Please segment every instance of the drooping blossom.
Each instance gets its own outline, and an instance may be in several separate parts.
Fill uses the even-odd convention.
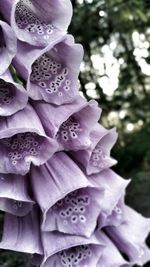
[[[0,75],[2,75],[7,69],[11,63],[12,60],[16,54],[17,50],[17,40],[15,35],[11,27],[5,22],[1,20],[0,21]]]
[[[116,212],[119,208],[118,204],[120,204],[120,199],[124,197],[126,188],[128,185],[130,181],[131,180],[126,180],[121,177],[113,171],[111,169],[107,169],[97,174],[94,174],[88,177],[90,178],[88,179],[92,180],[92,184],[93,183],[99,187],[99,188],[104,189],[104,195],[101,208],[100,215],[102,214],[107,218],[113,213],[111,212]]]
[[[125,217],[125,213],[124,211],[125,207],[124,203],[125,199],[124,200],[125,194],[122,194],[122,195],[118,201],[118,203],[116,200],[116,205],[114,205],[113,209],[106,213],[107,212],[101,212],[98,219],[98,224],[101,230],[103,227],[110,226],[119,226],[123,221],[124,223]]]
[[[24,216],[32,210],[33,206],[35,203],[31,198],[29,192],[29,178],[25,176],[16,175],[12,174],[0,174],[0,210],[4,211],[17,216]]]
[[[43,220],[42,227],[46,228],[47,220],[47,214],[51,207],[57,203],[55,202],[61,201],[61,199],[71,192],[81,188],[87,187],[90,183],[84,174],[76,164],[63,152],[59,152],[55,153],[51,159],[43,165],[39,167],[32,167],[30,172],[31,182],[33,190],[33,194],[35,199],[42,211],[43,215]],[[51,195],[49,191],[49,190],[51,190]],[[40,194],[42,190],[43,194]]]
[[[27,267],[33,267],[37,266],[46,267],[53,266],[60,267],[58,266],[67,267],[81,266],[96,267],[102,266],[109,267],[129,267],[132,265],[126,261],[116,247],[102,230],[101,232],[96,231],[89,239],[80,236],[69,236],[61,234],[47,233],[48,232],[43,233],[42,239],[43,243],[45,257],[38,255],[34,255],[30,260]]]
[[[78,161],[84,168],[87,174],[90,175],[93,173],[98,173],[103,170],[111,167],[118,162],[110,156],[110,153],[111,149],[115,143],[117,138],[117,136],[116,129],[114,128],[110,130],[108,130],[103,127],[99,124],[95,124],[95,128],[91,130],[90,137],[91,143],[88,148],[84,149],[80,149],[76,152],[75,153],[71,153],[72,157]]]
[[[91,177],[87,178],[84,174],[66,154],[62,152],[58,152],[44,165],[40,167],[33,167],[31,170],[31,179],[34,196],[41,209],[43,214],[42,224],[41,228],[45,231],[59,231],[65,233],[82,235],[87,236],[91,236],[95,229],[100,212],[101,213],[109,215],[115,207],[120,197],[125,193],[125,189],[128,183],[120,177],[116,175],[112,171],[102,172],[95,177]],[[52,193],[49,195],[49,188],[51,188]],[[42,190],[43,194],[40,194]]]
[[[42,262],[40,266],[42,267],[55,266],[61,266],[70,267],[78,265],[76,266],[81,266],[96,267],[99,260],[105,247],[105,246],[104,242],[97,238],[95,234],[93,234],[90,238],[86,238],[81,236],[75,235],[67,235],[58,233],[48,232],[43,232],[42,235],[42,243],[45,257],[44,255]]]
[[[11,116],[7,117],[0,117],[0,144],[1,148],[0,153],[0,157],[1,161],[0,166],[0,173],[14,173],[24,175],[29,171],[31,162],[35,165],[40,165],[46,162],[53,154],[57,149],[57,143],[52,139],[46,136],[45,132],[37,115],[31,106],[28,104],[23,110],[19,111]]]
[[[35,100],[39,100],[44,99],[44,101],[54,104],[59,105],[72,102],[78,95],[78,90],[79,86],[78,81],[79,67],[83,57],[83,49],[81,45],[74,43],[74,38],[70,35],[66,35],[58,38],[44,49],[35,48],[22,42],[18,42],[18,49],[17,54],[13,62],[16,68],[21,75],[27,82],[27,90],[31,98]],[[24,61],[24,57],[25,53],[27,56],[26,61]]]
[[[124,210],[125,216],[125,220],[118,226],[106,226],[105,231],[112,240],[116,245],[120,251],[127,255],[132,265],[136,265],[135,264],[143,266],[146,262],[150,260],[150,251],[145,243],[145,240],[150,232],[150,219],[145,218],[141,215],[126,205]]]
[[[35,1],[27,0],[2,0],[0,5],[1,11],[6,19],[10,22],[13,29],[18,39],[24,42],[26,42],[32,45],[40,47],[44,47],[46,46],[55,40],[57,40],[58,36],[66,34],[68,26],[70,22],[72,14],[72,6],[70,0],[44,0],[44,4],[41,0],[33,0]]]
[[[39,117],[48,136],[52,138],[56,139],[59,145],[59,150],[75,150],[84,149],[88,148],[91,143],[90,134],[93,128],[97,122],[100,116],[101,110],[97,105],[96,101],[92,100],[90,102],[86,102],[85,100],[79,97],[72,103],[68,104],[59,106],[51,105],[47,103],[41,102],[35,102],[34,107]],[[88,117],[86,116],[88,113]]]
[[[101,208],[101,203],[103,200],[103,191],[97,189],[92,187],[87,187],[85,188],[81,188],[72,192],[60,200],[53,206],[51,208],[48,212],[46,217],[45,224],[43,227],[43,230],[50,231],[57,231],[68,234],[72,234],[81,235],[85,236],[90,237],[96,227],[97,223],[97,219]]]
[[[24,108],[27,104],[28,100],[28,96],[27,93],[22,85],[14,82],[11,75],[9,71],[8,70],[2,75],[0,75],[0,116],[9,116]]]

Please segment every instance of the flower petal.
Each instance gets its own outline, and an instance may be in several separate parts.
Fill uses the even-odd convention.
[[[112,210],[111,214],[109,215],[102,211],[100,214],[98,221],[99,227],[102,228],[108,226],[118,226],[125,220],[124,205],[125,207],[124,202],[124,196],[120,198],[118,202]]]
[[[31,211],[35,202],[30,198],[28,190],[28,177],[18,176],[20,175],[6,174],[0,174],[0,210],[2,210],[17,216],[24,216]]]
[[[72,6],[70,0],[54,0],[56,1],[49,0],[45,0],[44,3],[39,0],[34,0],[33,2],[25,0],[15,0],[12,8],[11,17],[11,23],[12,27],[15,32],[18,39],[28,43],[35,46],[44,47],[52,42],[57,39],[60,34],[65,34],[70,23],[71,18],[72,14]]]
[[[23,86],[14,82],[9,71],[7,71],[2,75],[0,77],[0,116],[8,116],[13,114],[22,109],[26,106],[28,100],[28,96],[27,93],[23,87]]]
[[[36,209],[33,209],[29,214],[24,217],[17,217],[13,215],[9,214],[6,214],[5,217],[3,233],[2,240],[0,243],[0,249],[4,249],[16,251],[33,254],[34,253],[43,254],[41,242],[40,238],[38,221],[39,221],[38,215]]]
[[[131,180],[126,180],[122,178],[110,169],[108,169],[103,171],[98,174],[93,174],[95,175],[88,176],[89,181],[99,188],[99,189],[104,190],[104,194],[102,203],[101,204],[101,209],[102,211],[106,216],[111,215],[112,212],[116,207],[121,197],[123,197],[125,193],[125,190],[130,181]]]
[[[89,239],[79,236],[66,235],[55,232],[53,233],[43,232],[42,237],[44,252],[45,258],[44,256],[43,264],[42,262],[41,267],[55,266],[57,267],[61,266],[65,266],[69,267],[80,263],[81,266],[87,265],[89,267],[96,267],[99,259],[101,255],[104,248],[104,243],[100,241],[99,242],[94,234],[90,239]]]
[[[46,162],[53,154],[57,149],[57,143],[53,140],[45,135],[43,128],[37,115],[31,106],[27,105],[23,110],[16,113],[10,117],[0,118],[0,144],[1,148],[0,153],[0,158],[2,159],[0,165],[0,173],[14,173],[24,175],[29,171],[31,163],[35,165],[40,165]]]
[[[34,48],[22,42],[18,42],[18,53],[13,62],[16,68],[21,75],[26,79],[28,79],[27,85],[27,89],[31,98],[35,100],[41,100],[43,99],[47,102],[54,104],[59,105],[72,102],[77,96],[79,86],[78,81],[79,67],[83,57],[83,49],[81,45],[74,43],[74,38],[70,35],[66,35],[58,39],[44,49],[32,49]],[[24,62],[24,55],[26,52],[27,58],[26,62]]]
[[[150,260],[150,252],[144,242],[146,238],[150,232],[150,219],[145,218],[141,215],[137,213],[137,212],[126,206],[125,214],[126,218],[126,221],[121,224],[120,226],[116,227],[114,226],[106,227],[106,232],[111,238],[114,241],[118,248],[120,250],[128,256],[131,262],[135,264],[141,265],[143,266],[146,262]]]
[[[49,231],[58,231],[69,234],[80,235],[90,237],[94,231],[96,227],[97,223],[97,219],[101,210],[101,204],[103,200],[103,191],[95,190],[97,189],[90,187],[79,189],[69,194],[64,198],[58,201],[47,213],[45,223],[42,230]]]
[[[122,256],[118,249],[117,248],[109,238],[101,231],[100,230],[99,234],[97,230],[97,238],[100,237],[100,240],[104,240],[103,241],[105,244],[106,245],[104,250],[103,251],[102,256],[99,261],[97,267],[99,266],[112,267],[131,267],[131,264],[126,261]]]
[[[51,105],[47,103],[41,102],[37,102],[33,105],[39,117],[48,136],[56,139],[59,144],[59,150],[77,150],[88,147],[91,143],[90,138],[90,134],[91,130],[97,122],[100,116],[101,111],[98,107],[96,101],[92,100],[89,102],[84,101],[80,96],[72,104],[57,106]]]
[[[13,31],[9,25],[7,23],[0,20],[0,37],[1,35],[0,44],[0,62],[2,62],[2,64],[0,64],[0,75],[1,75],[6,71],[15,55],[17,51],[17,41]]]
[[[11,0],[1,0],[0,3],[0,9],[1,13],[8,23],[10,23],[10,19],[12,8],[13,1]]]
[[[88,149],[80,150],[75,153],[71,153],[72,157],[82,164],[86,171],[88,175],[94,174],[99,172],[112,166],[118,162],[114,159],[110,157],[110,151],[116,141],[117,137],[117,134],[115,129],[107,130],[100,125],[97,124],[95,128],[91,133],[90,137],[91,141],[91,144]]]
[[[47,212],[54,204],[69,193],[79,188],[88,186],[89,182],[85,176],[75,163],[63,152],[59,152],[54,154],[52,158],[45,164],[39,167],[32,167],[30,173],[32,185],[34,196],[37,202],[41,209],[44,213],[44,221]],[[51,188],[51,194],[48,192]]]

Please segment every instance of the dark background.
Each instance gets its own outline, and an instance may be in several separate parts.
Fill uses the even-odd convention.
[[[74,8],[74,15],[69,30],[75,37],[76,41],[82,43],[85,51],[84,60],[81,66],[81,71],[79,79],[81,86],[81,92],[87,100],[96,99],[103,110],[100,122],[107,128],[116,127],[119,134],[118,141],[112,152],[113,155],[118,161],[115,171],[125,178],[132,178],[132,181],[127,190],[126,203],[127,203],[145,216],[150,216],[150,0],[72,0]],[[19,254],[4,252],[0,252],[0,267],[23,267],[25,257]],[[145,266],[150,267],[150,263]]]

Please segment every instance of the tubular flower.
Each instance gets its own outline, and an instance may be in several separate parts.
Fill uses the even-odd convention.
[[[0,118],[0,142],[1,148],[0,155],[1,159],[3,159],[0,165],[0,173],[14,173],[23,175],[27,173],[30,168],[30,164],[32,163],[36,165],[40,165],[46,162],[54,153],[57,146],[56,142],[52,139],[46,136],[42,126],[38,117],[30,105],[27,105],[24,110],[20,111],[13,115],[9,117],[4,117]]]
[[[65,266],[70,267],[78,265],[83,266],[96,267],[99,259],[101,257],[103,249],[104,249],[105,245],[104,243],[97,239],[96,235],[94,234],[89,238],[81,237],[83,236],[72,235],[68,235],[57,233],[49,232],[44,232],[42,236],[42,241],[44,252],[45,258],[44,256],[41,265],[41,267],[55,266]]]
[[[61,32],[61,34],[65,34],[71,19],[72,13],[72,8],[71,4],[69,0],[58,0],[54,1],[50,0],[45,0],[44,3],[39,0],[34,0],[33,2],[29,0],[15,0],[12,8],[11,23],[12,27],[14,30],[18,39],[29,43],[36,46],[45,46],[57,38]]]
[[[90,175],[93,173],[98,173],[103,170],[113,166],[113,165],[117,163],[118,162],[114,159],[110,157],[110,151],[116,141],[117,137],[117,134],[115,128],[111,129],[112,130],[107,130],[103,127],[100,125],[96,125],[95,129],[91,131],[90,136],[90,145],[86,149],[82,149],[82,148],[75,153],[71,153],[72,157],[80,163],[83,167],[88,175]]]
[[[1,0],[0,6],[4,17],[10,22],[13,29],[18,39],[24,42],[26,42],[32,45],[40,47],[44,47],[56,40],[58,36],[63,35],[67,32],[67,29],[71,19],[72,13],[72,8],[70,0],[54,0],[56,1],[49,0],[45,0],[44,3],[39,0],[33,0],[35,1],[27,0],[16,0],[12,1],[8,0]]]
[[[4,74],[0,76],[0,116],[9,116],[24,108],[26,105],[28,101],[28,97],[27,93],[22,85],[18,84],[14,82],[9,71],[7,70]]]
[[[103,172],[97,177],[91,177],[87,178],[68,156],[62,152],[58,152],[44,165],[40,167],[33,167],[31,170],[31,178],[34,196],[43,213],[42,228],[45,231],[53,231],[55,230],[66,233],[90,236],[96,227],[97,219],[100,213],[108,214],[109,215],[115,207],[121,195],[123,195],[126,187],[128,183],[120,177],[116,175],[111,171]],[[51,188],[52,193],[49,195],[49,188]],[[45,193],[41,195],[41,189]]]
[[[73,234],[83,235],[89,237],[90,237],[94,230],[96,226],[98,215],[99,217],[99,212],[101,208],[101,203],[103,199],[103,192],[102,192],[94,188],[89,187],[85,188],[81,188],[68,194],[60,200],[48,211],[45,223],[43,230],[50,231],[54,231],[56,230],[64,233]]]
[[[48,136],[52,137],[52,138],[56,139],[59,145],[59,150],[78,150],[82,148],[88,148],[91,143],[90,137],[90,133],[93,127],[98,120],[100,115],[101,111],[98,107],[96,101],[92,100],[88,103],[79,97],[71,104],[58,106],[50,105],[47,103],[41,102],[35,103],[34,107],[39,117]],[[85,116],[88,112],[88,117]]]
[[[80,44],[76,44],[73,37],[67,33],[72,13],[71,0],[31,0],[0,0],[0,12],[2,16],[10,25],[0,20],[0,31],[1,35],[0,48],[0,59],[2,63],[0,67],[0,210],[5,212],[3,232],[0,242],[0,249],[6,249],[26,253],[29,259],[26,267],[131,267],[137,264],[143,264],[150,260],[150,251],[146,245],[145,240],[150,231],[150,220],[137,213],[125,204],[125,193],[130,180],[125,180],[110,169],[117,161],[111,157],[111,150],[117,140],[117,134],[115,128],[108,130],[98,123],[102,111],[94,100],[88,102],[79,95],[79,85],[78,81],[79,69],[83,56],[83,49]],[[10,72],[14,68],[16,70],[23,85],[14,82]],[[13,68],[8,68],[11,62]]]
[[[32,167],[30,172],[32,188],[33,188],[33,195],[42,211],[43,215],[43,222],[42,227],[46,228],[47,220],[47,214],[53,206],[68,194],[78,189],[86,187],[90,184],[88,180],[84,174],[74,162],[63,152],[59,152],[54,155],[48,162],[40,167]],[[41,194],[41,189],[45,193]],[[48,193],[51,188],[51,194]]]
[[[103,212],[100,213],[98,220],[99,227],[101,228],[111,225],[115,226],[119,226],[125,219],[124,206],[124,193],[119,200],[113,208],[111,212],[109,212],[109,216],[107,213]]]
[[[11,27],[5,22],[0,20],[0,75],[2,75],[7,69],[11,63],[11,62],[15,55],[17,51],[17,40]]]
[[[146,219],[142,216],[127,206],[126,206],[124,211],[125,213],[125,218],[124,220],[118,227],[114,226],[109,226],[105,228],[105,230],[108,235],[113,241],[115,243],[119,250],[126,254],[129,258],[133,265],[136,264],[140,265],[144,265],[150,258],[150,252],[148,248],[145,244],[145,240],[147,236],[150,231],[150,219]]]
[[[44,101],[54,104],[59,105],[72,102],[78,95],[78,87],[79,89],[78,81],[79,67],[83,57],[83,50],[81,45],[74,43],[74,38],[70,35],[65,35],[43,49],[33,49],[33,47],[25,44],[21,42],[18,42],[18,52],[14,60],[14,64],[18,71],[27,81],[27,89],[30,97],[35,100],[40,100],[44,99]],[[24,57],[25,53],[27,56],[26,62],[24,62]]]
[[[114,211],[116,210],[116,207],[121,198],[124,196],[126,187],[128,186],[129,182],[128,180],[125,180],[121,178],[121,177],[111,170],[109,169],[103,171],[98,174],[96,174],[89,176],[89,178],[95,185],[104,190],[104,197],[103,197],[101,213],[107,217]]]

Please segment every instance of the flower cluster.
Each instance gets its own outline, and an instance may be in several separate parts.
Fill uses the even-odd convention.
[[[129,181],[125,180],[110,169],[117,161],[110,156],[111,150],[117,139],[116,129],[107,130],[98,123],[101,111],[95,101],[86,102],[78,93],[79,86],[78,81],[79,68],[83,55],[82,45],[74,43],[74,38],[66,32],[72,16],[72,7],[69,0],[0,0],[0,12],[3,19],[0,23],[0,158],[0,210],[4,211],[5,215],[2,239],[0,243],[0,248],[27,253],[30,257],[27,266],[32,267],[126,267],[136,264],[142,265],[150,259],[150,251],[144,242],[150,230],[150,219],[145,218],[127,206],[124,201],[125,191]],[[26,87],[13,81],[9,67],[11,63],[12,65],[23,80]]]

